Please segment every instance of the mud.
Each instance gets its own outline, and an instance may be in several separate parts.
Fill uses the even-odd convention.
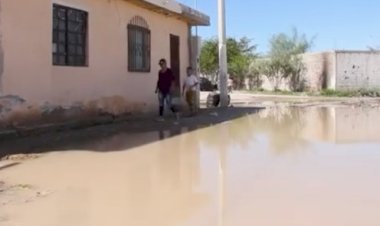
[[[47,153],[40,157],[0,171],[0,179],[6,184],[27,184],[42,191],[49,191],[48,195],[26,203],[15,202],[0,206],[0,224],[8,225],[51,226],[76,225],[80,226],[127,225],[146,226],[157,225],[168,226],[172,225],[181,226],[199,225],[212,226],[258,225],[265,226],[359,226],[380,226],[380,184],[377,176],[380,171],[380,108],[367,106],[288,107],[279,105],[246,116],[242,115],[208,127],[194,128],[185,123],[178,126],[166,125],[157,130],[135,132],[128,131],[85,142],[72,139],[70,144],[57,143],[54,147],[32,144]],[[29,193],[17,192],[16,197],[28,197]]]
[[[65,106],[54,105],[48,102],[41,105],[32,104],[17,96],[6,96],[0,98],[0,139],[16,138],[47,134],[59,131],[68,131],[108,124],[113,124],[123,122],[132,122],[139,120],[140,127],[145,127],[145,122],[152,119],[152,110],[147,110],[145,103],[137,103],[131,102],[120,96],[104,97],[96,100],[85,102],[78,102]],[[231,96],[232,102],[232,106],[239,108],[261,108],[279,106],[297,107],[330,106],[380,107],[380,98],[328,98],[324,97],[290,96],[256,95],[242,92],[234,92]],[[204,107],[208,93],[201,93],[201,106]],[[178,106],[184,115],[186,115],[186,108],[182,106]]]
[[[52,131],[35,136],[28,136],[16,139],[0,139],[0,159],[9,156],[28,156],[29,154],[44,153],[59,150],[69,150],[73,149],[88,150],[93,150],[99,152],[119,151],[157,141],[164,138],[165,131],[170,131],[170,136],[178,136],[184,128],[190,131],[214,125],[242,117],[248,114],[255,114],[262,108],[252,107],[242,107],[240,108],[210,109],[201,111],[197,117],[183,117],[177,122],[173,116],[168,116],[165,122],[158,122],[153,118],[137,118],[134,120],[116,121],[112,123],[93,126],[84,129],[62,130]],[[108,143],[114,140],[119,140],[111,146],[103,145]],[[159,136],[146,136],[147,133],[159,134]]]
[[[16,154],[14,155],[6,155],[5,157],[1,158],[0,157],[0,161],[22,161],[34,159],[38,158],[42,155],[36,154]]]

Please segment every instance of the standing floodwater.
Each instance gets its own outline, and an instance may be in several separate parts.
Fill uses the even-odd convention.
[[[73,225],[78,226],[123,226],[127,225],[140,226],[220,226],[253,225],[270,226],[380,226],[380,184],[379,180],[380,166],[380,108],[323,108],[310,108],[276,108],[264,110],[256,114],[204,129],[194,129],[184,128],[146,133],[125,133],[98,140],[56,146],[46,155],[0,171],[0,181],[4,180],[2,187],[8,187],[0,195],[0,225],[57,226]],[[137,145],[138,141],[146,139],[145,145]],[[10,186],[24,184],[20,190]]]

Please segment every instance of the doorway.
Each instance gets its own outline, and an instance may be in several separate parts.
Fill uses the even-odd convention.
[[[170,61],[171,65],[170,66],[173,72],[175,79],[175,84],[173,96],[180,97],[181,95],[181,85],[180,77],[181,79],[180,72],[180,40],[179,36],[173,35],[171,33],[170,38]]]

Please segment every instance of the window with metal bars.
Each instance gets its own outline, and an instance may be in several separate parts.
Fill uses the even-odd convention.
[[[147,22],[142,18],[136,15],[130,22],[127,27],[128,31],[128,70],[131,72],[150,72],[151,60],[150,54],[151,48],[150,49],[151,43],[151,34]]]
[[[53,7],[53,44],[52,48],[53,60],[53,65],[66,66],[87,66],[87,29],[88,13],[84,11],[60,5],[54,4]]]

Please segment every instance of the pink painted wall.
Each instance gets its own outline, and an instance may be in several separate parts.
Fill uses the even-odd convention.
[[[4,59],[3,84],[3,94],[13,94],[25,97],[33,101],[40,100],[45,100],[50,97],[51,81],[51,31],[47,34],[48,28],[51,28],[51,14],[49,5],[49,1],[45,0],[41,1],[13,1],[1,0],[2,12],[1,10],[2,30],[2,43]]]
[[[58,0],[18,1],[0,0],[2,8],[1,15],[3,37],[2,42],[4,54],[4,67],[3,82],[4,94],[12,94],[20,96],[29,102],[36,103],[48,102],[60,105],[69,105],[79,101],[83,103],[107,97],[119,96],[127,103],[132,102],[146,104],[145,110],[155,109],[157,99],[154,91],[157,79],[158,63],[159,58],[166,58],[170,62],[170,55],[169,34],[180,35],[181,77],[184,77],[189,62],[188,29],[186,22],[141,8],[123,0]],[[52,65],[52,3],[59,4],[87,11],[89,15],[88,42],[88,57],[89,67],[61,67]],[[128,52],[127,25],[130,19],[136,15],[141,16],[147,21],[151,31],[151,73],[128,73]]]

